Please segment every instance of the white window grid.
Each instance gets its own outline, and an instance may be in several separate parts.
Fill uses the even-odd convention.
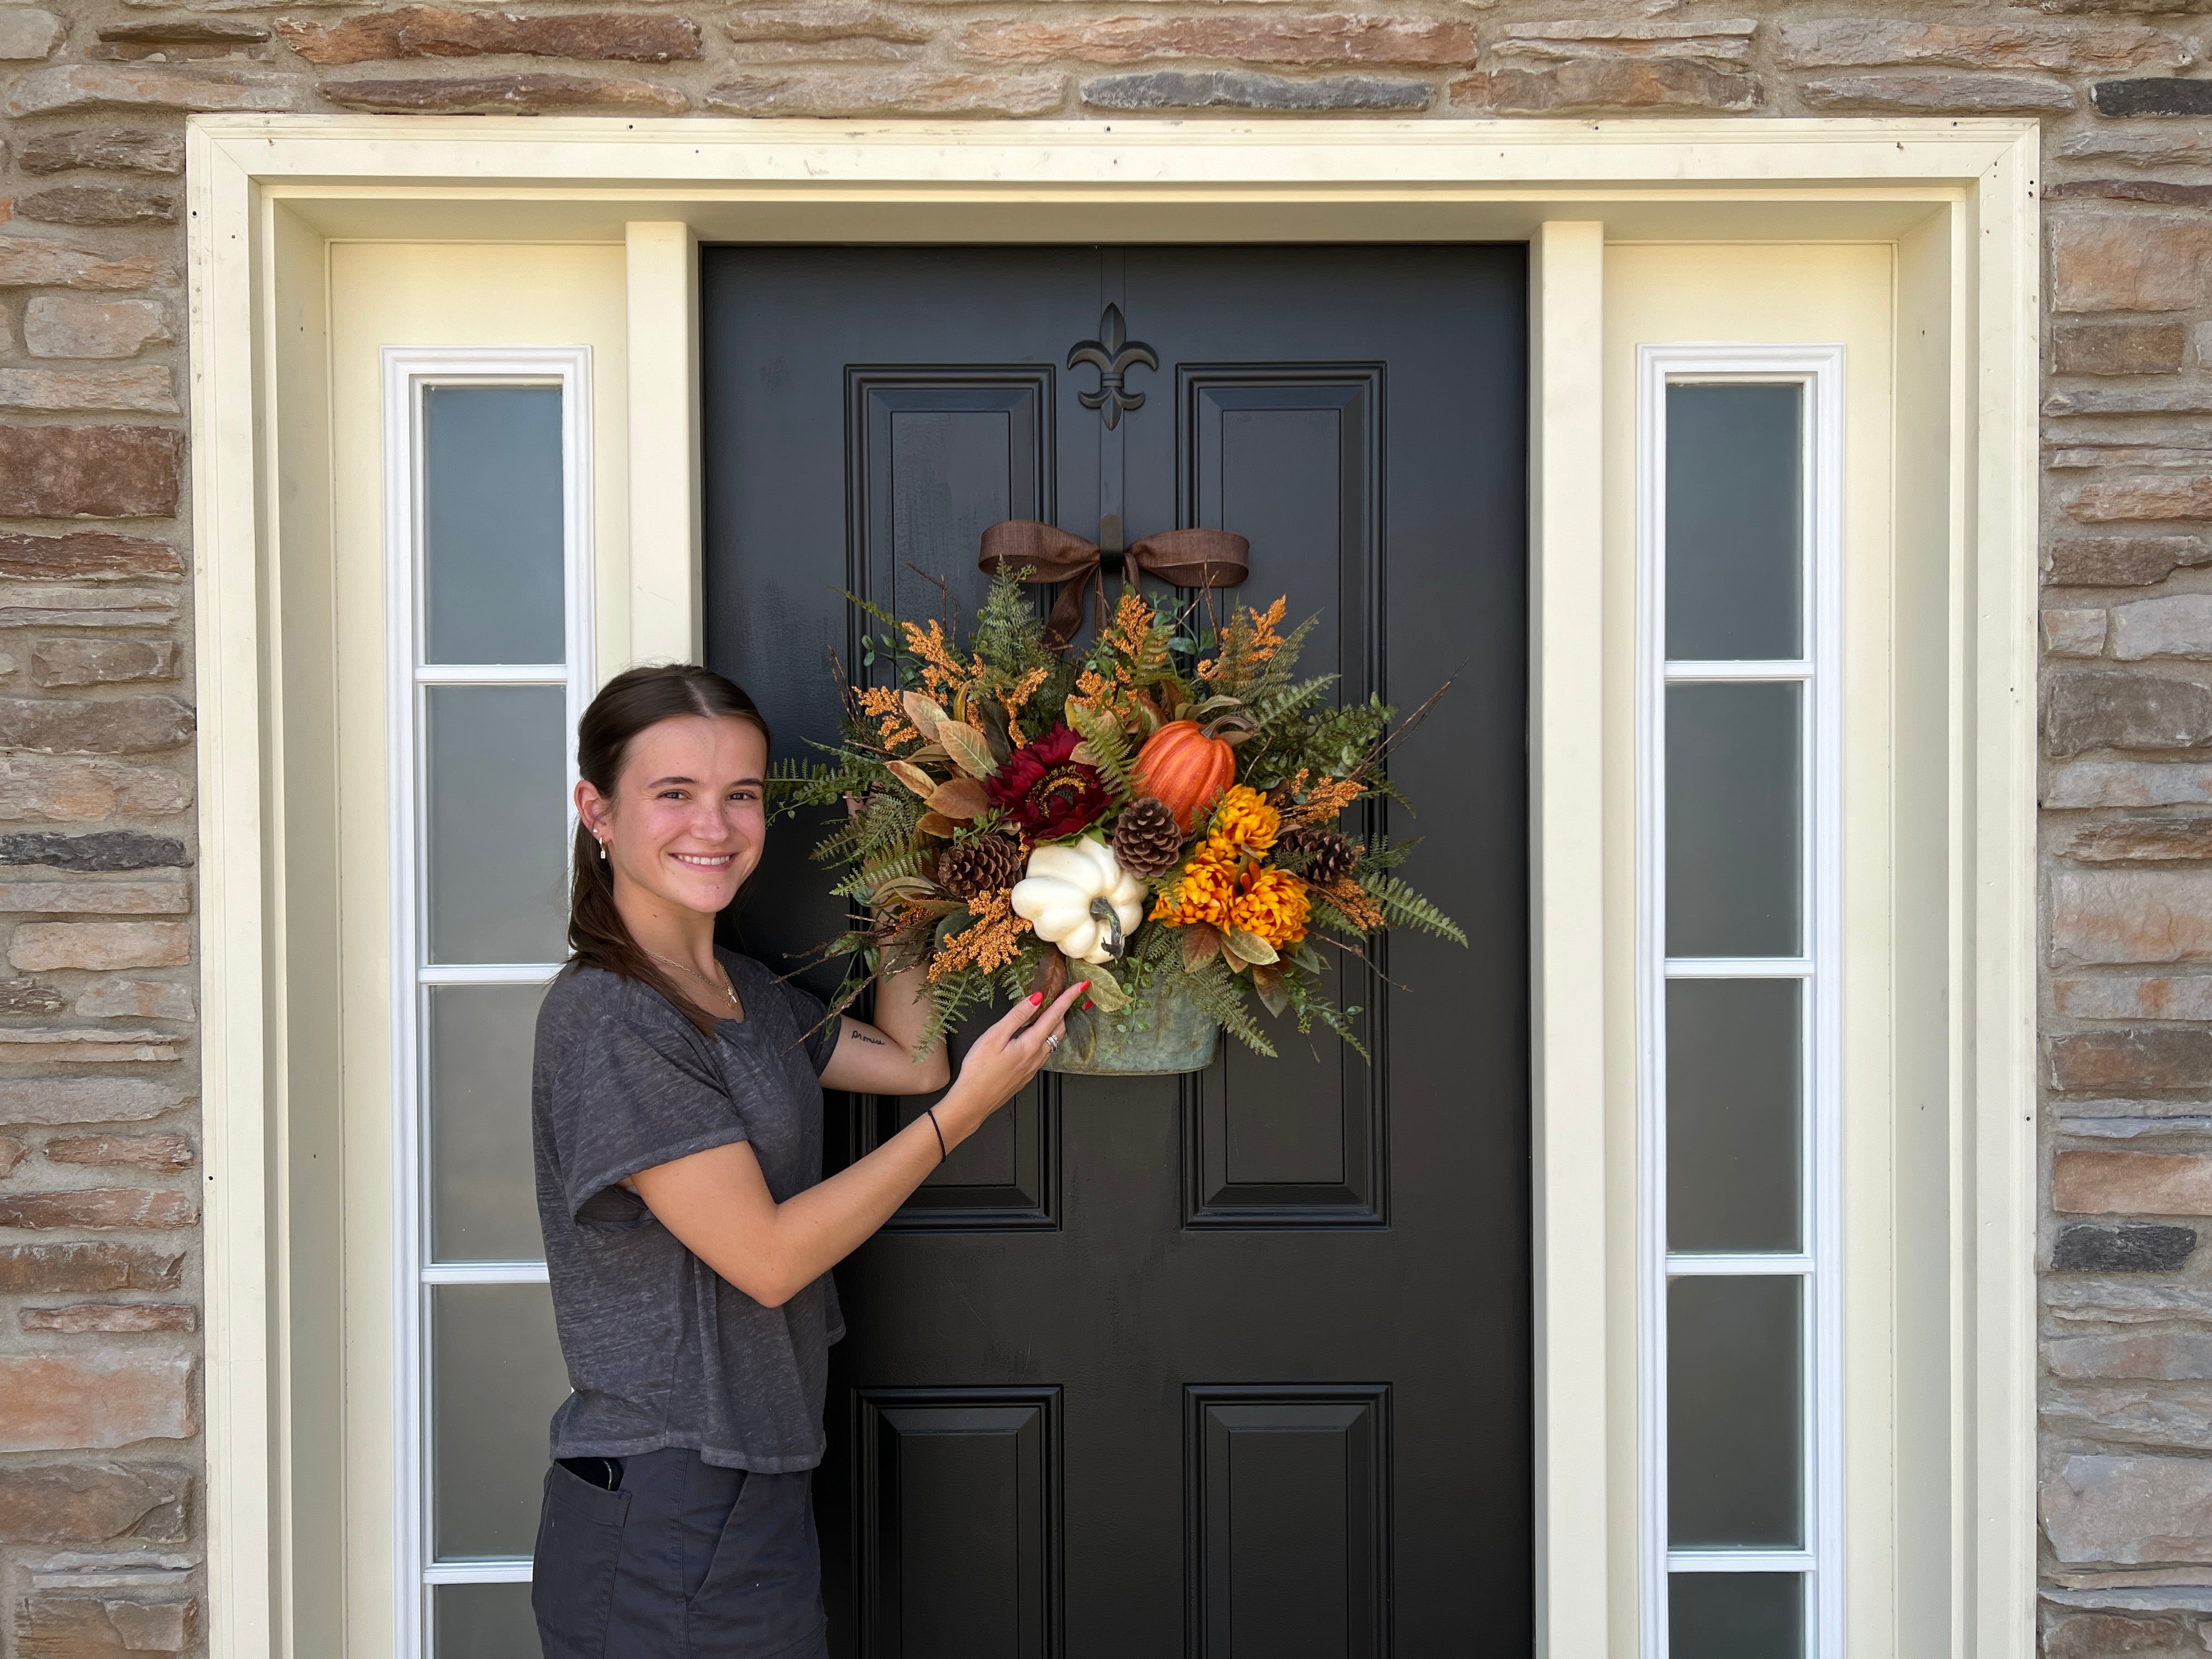
[[[1839,344],[1696,343],[1639,345],[1638,356],[1638,643],[1637,718],[1639,1592],[1644,1659],[1670,1659],[1670,1577],[1686,1572],[1784,1572],[1806,1575],[1804,1650],[1809,1659],[1839,1659],[1844,1650],[1843,1334],[1840,1122],[1841,593],[1844,349]],[[1803,659],[1670,662],[1665,656],[1667,388],[1675,384],[1796,384],[1803,386],[1801,527]],[[1751,958],[1668,957],[1665,953],[1665,716],[1667,688],[1676,684],[1754,682],[1801,684],[1802,957]],[[1805,988],[1800,1169],[1802,1251],[1789,1254],[1674,1254],[1667,1247],[1666,989],[1669,980],[1696,978],[1794,978]],[[1800,1425],[1803,1455],[1804,1548],[1669,1550],[1667,1316],[1671,1280],[1695,1274],[1796,1276],[1803,1286]]]
[[[429,689],[453,685],[562,685],[571,732],[593,693],[591,348],[575,347],[385,347],[381,353],[386,558],[393,1112],[396,1654],[411,1659],[428,1652],[432,1590],[436,1585],[528,1583],[532,1567],[529,1557],[437,1561],[431,1552],[434,1473],[428,1431],[432,1288],[442,1285],[514,1285],[547,1282],[544,1260],[440,1263],[433,1259],[429,1228],[425,1028],[429,990],[438,986],[544,984],[562,963],[432,964],[427,958],[427,822],[422,740]],[[556,386],[562,392],[564,661],[528,665],[428,665],[424,660],[423,393],[429,388],[450,386]],[[573,799],[574,756],[570,749],[563,794]]]

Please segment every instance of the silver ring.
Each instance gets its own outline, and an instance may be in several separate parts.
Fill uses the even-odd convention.
[[[1055,1050],[1062,1040],[1060,1034],[1050,1034],[1045,1040],[1045,1045],[1048,1053]]]

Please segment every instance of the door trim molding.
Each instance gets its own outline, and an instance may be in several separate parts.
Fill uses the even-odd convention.
[[[2009,120],[911,122],[195,116],[189,125],[192,514],[198,661],[210,1651],[227,1659],[290,1653],[299,1577],[327,1544],[295,1522],[291,1401],[324,1384],[288,1313],[308,1267],[294,1258],[287,1135],[295,1113],[318,1110],[334,1045],[304,1037],[294,972],[310,973],[291,908],[309,892],[326,854],[296,814],[292,748],[331,741],[283,599],[329,562],[327,411],[313,406],[327,318],[318,250],[334,240],[610,242],[627,246],[635,421],[629,549],[609,549],[608,568],[629,571],[631,659],[689,655],[697,648],[695,241],[1529,240],[1532,251],[1532,950],[1534,957],[1537,1607],[1542,1652],[1632,1653],[1636,1612],[1613,1586],[1634,1497],[1611,1480],[1603,1425],[1633,1358],[1608,1351],[1605,1233],[1632,1212],[1607,1177],[1606,1100],[1620,1061],[1593,1038],[1592,942],[1603,937],[1599,454],[1603,250],[1609,240],[1912,240],[1948,326],[1949,984],[1957,988],[1947,1033],[1954,1154],[1948,1652],[2009,1657],[2033,1641],[2034,805],[2038,132]]]

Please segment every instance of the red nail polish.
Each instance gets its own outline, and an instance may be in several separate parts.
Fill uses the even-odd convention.
[[[1079,991],[1087,990],[1093,982],[1090,981],[1085,981],[1077,988]]]
[[[1040,1006],[1044,999],[1042,991],[1031,994],[1027,1000],[1030,1005],[1033,1006]]]
[[[1082,1006],[1086,1010],[1091,1009],[1094,1006],[1093,1002],[1090,1000],[1086,999]]]

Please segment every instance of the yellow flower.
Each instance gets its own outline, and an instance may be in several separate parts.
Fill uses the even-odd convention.
[[[1240,853],[1263,855],[1273,847],[1280,829],[1280,814],[1256,791],[1244,785],[1232,785],[1224,792],[1212,817],[1204,855],[1228,864],[1235,864]]]
[[[1246,872],[1228,909],[1229,926],[1254,934],[1278,948],[1301,941],[1304,937],[1310,908],[1305,884],[1294,875],[1271,866]]]
[[[1200,922],[1226,926],[1230,905],[1235,895],[1236,879],[1233,866],[1218,861],[1202,852],[1184,868],[1176,884],[1161,894],[1155,905],[1152,916],[1170,926],[1187,926]]]

